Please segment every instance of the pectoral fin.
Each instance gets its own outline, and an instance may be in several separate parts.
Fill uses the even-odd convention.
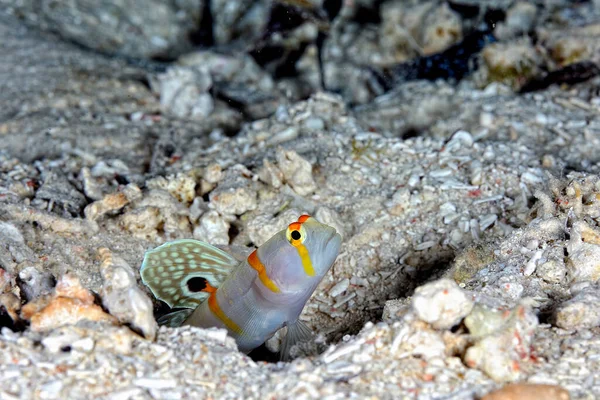
[[[166,314],[157,319],[157,323],[160,325],[164,325],[170,327],[178,327],[182,325],[185,321],[194,311],[194,309],[183,309]]]
[[[290,352],[293,346],[297,345],[299,343],[307,342],[311,341],[314,335],[308,326],[301,321],[297,319],[296,321],[287,325],[287,332],[282,342],[280,350],[280,359],[283,361],[288,361],[290,358]]]

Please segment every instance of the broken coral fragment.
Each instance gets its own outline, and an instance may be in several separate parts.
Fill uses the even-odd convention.
[[[588,281],[596,282],[600,279],[600,232],[590,226],[581,220],[573,224],[570,241],[567,247],[568,252],[567,265],[571,277],[575,282]]]
[[[600,284],[593,285],[586,282],[582,282],[573,286],[584,286],[578,292],[572,287],[571,292],[575,292],[573,297],[557,306],[554,317],[556,326],[565,329],[581,329],[592,328],[600,326]]]
[[[477,308],[475,312],[486,314],[486,309],[490,318],[494,323],[485,329],[481,329],[469,322],[469,317],[465,321],[466,325],[475,332],[479,331],[480,338],[476,340],[475,344],[467,349],[464,359],[465,363],[468,367],[480,369],[497,382],[508,382],[523,378],[523,363],[530,360],[533,337],[539,321],[533,310],[525,305],[519,305],[510,311],[506,310],[500,316],[496,310],[483,308]],[[484,316],[470,321],[484,322],[489,319]]]
[[[435,7],[424,15],[420,29],[421,31],[420,40],[424,55],[430,55],[443,51],[452,45],[461,41],[463,35],[460,15],[452,10],[446,3]]]
[[[151,300],[141,289],[138,285],[132,268],[121,258],[113,255],[107,248],[102,248],[98,250],[102,261],[100,269],[104,281],[102,289],[102,303],[109,311],[114,316],[122,323],[131,324],[132,328],[137,329],[147,338],[151,340],[155,338],[158,327],[153,315],[153,305]]]
[[[200,218],[198,226],[194,227],[193,236],[196,239],[201,240],[214,245],[228,245],[230,240],[229,235],[230,224],[214,210],[211,210],[207,212]]]
[[[258,176],[261,181],[271,186],[276,189],[280,188],[284,179],[284,176],[282,172],[277,166],[270,162],[265,158],[263,161],[263,165],[258,172]]]
[[[102,308],[94,303],[94,297],[92,293],[81,285],[77,277],[70,274],[66,274],[58,281],[53,294],[41,297],[28,303],[22,308],[21,317],[31,322],[31,329],[35,331],[43,331],[50,330],[63,325],[75,324],[80,321],[85,320],[108,322],[112,324],[116,323],[116,319],[102,310]]]
[[[446,344],[442,335],[439,331],[435,330],[429,325],[418,319],[412,314],[409,313],[402,318],[402,326],[401,326],[392,342],[390,352],[400,354],[409,354],[414,357],[421,357],[426,360],[436,358],[443,358],[446,354]]]
[[[160,102],[163,112],[182,118],[204,119],[212,113],[215,105],[212,95],[208,92],[212,85],[212,79],[210,73],[205,69],[197,69],[178,66],[170,68],[165,72],[157,76],[153,84],[156,91],[160,93]]]
[[[312,165],[293,150],[288,151],[281,148],[278,148],[276,155],[279,170],[280,169],[286,181],[297,194],[304,196],[310,194],[316,190],[316,184],[312,175]]]
[[[84,210],[85,217],[89,220],[97,220],[109,213],[118,211],[120,210],[132,201],[141,197],[141,190],[134,184],[128,184],[122,191],[109,194],[98,200],[88,205]]]
[[[196,195],[196,180],[187,174],[179,173],[178,174],[165,177],[160,176],[152,179],[147,182],[146,185],[149,189],[161,189],[167,191],[180,202],[183,203],[188,204],[192,202]]]
[[[218,188],[209,195],[210,203],[221,215],[240,215],[250,210],[253,210],[257,208],[257,194],[255,190],[248,186],[236,186],[234,187],[229,187],[224,189]]]
[[[164,233],[168,236],[189,236],[190,232],[190,226],[188,217],[189,211],[187,207],[181,203],[168,192],[160,189],[151,189],[140,198],[127,207],[127,211],[118,218],[118,225],[122,228],[132,233],[134,236],[149,239],[155,239]]]
[[[442,279],[423,285],[416,289],[412,301],[412,307],[418,318],[430,324],[436,329],[449,329],[461,322],[463,318],[469,314],[473,307],[473,301],[453,280],[447,279]]]
[[[204,170],[202,176],[203,179],[209,183],[215,184],[219,182],[222,178],[223,177],[223,173],[222,169],[220,165],[216,163],[215,163],[208,165]]]
[[[524,83],[531,79],[540,75],[541,71],[540,67],[542,60],[535,47],[527,40],[521,40],[508,43],[494,43],[485,47],[481,53],[483,64],[478,73],[482,77],[486,84],[493,82],[500,82],[512,87],[515,90],[520,89]]]

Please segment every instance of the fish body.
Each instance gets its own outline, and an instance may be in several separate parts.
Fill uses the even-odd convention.
[[[170,242],[147,253],[141,269],[142,280],[152,290],[156,297],[166,302],[172,307],[186,307],[187,309],[169,314],[162,320],[170,325],[186,324],[205,328],[218,327],[226,329],[236,341],[240,351],[248,352],[262,344],[283,327],[287,325],[288,331],[283,343],[282,354],[284,358],[293,344],[306,339],[310,332],[298,319],[306,303],[319,283],[334,263],[341,247],[341,236],[332,228],[304,214],[285,229],[276,234],[241,262],[226,253],[203,242],[188,240]]]

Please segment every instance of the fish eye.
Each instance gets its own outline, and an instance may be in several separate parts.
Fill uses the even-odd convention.
[[[306,232],[304,228],[301,223],[297,222],[290,224],[286,232],[286,236],[288,241],[294,246],[298,246],[302,244],[305,240],[307,236],[306,237]]]

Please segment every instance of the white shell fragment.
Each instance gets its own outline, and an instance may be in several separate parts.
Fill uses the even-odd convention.
[[[229,233],[230,224],[214,210],[211,210],[203,214],[193,232],[193,236],[195,239],[204,241],[216,245],[229,245]]]
[[[90,204],[84,209],[84,213],[87,219],[94,221],[99,219],[108,213],[118,211],[120,210],[132,201],[141,198],[141,190],[134,184],[128,184],[122,191],[106,195],[101,199]]]
[[[306,160],[300,156],[293,150],[284,150],[280,147],[277,151],[276,156],[279,169],[281,170],[287,183],[291,186],[294,191],[301,195],[307,195],[311,193],[317,188],[312,175],[312,165]]]
[[[332,297],[336,297],[347,290],[350,284],[350,280],[347,278],[339,282],[329,290],[328,294]]]
[[[192,177],[187,174],[178,173],[178,174],[165,177],[159,177],[152,179],[147,182],[147,187],[153,189],[160,189],[168,191],[170,194],[182,203],[187,204],[191,203],[195,196],[196,181]]]
[[[270,162],[266,159],[263,159],[263,165],[258,174],[260,180],[268,184],[274,188],[280,188],[284,179],[284,175],[278,167]]]
[[[417,317],[423,321],[430,323],[435,329],[448,329],[457,324],[470,312],[473,307],[473,302],[465,292],[453,281],[449,279],[442,279],[437,281],[424,285],[416,289],[412,301],[412,307]]]
[[[579,329],[594,328],[600,325],[600,285],[596,284],[595,285],[589,284],[582,290],[574,295],[571,299],[560,304],[555,311],[555,324],[559,327],[565,329]]]
[[[157,80],[157,90],[160,94],[160,103],[163,110],[172,114],[178,117],[187,117],[201,119],[206,117],[214,110],[214,102],[212,97],[208,92],[212,85],[212,80],[210,74],[205,70],[177,66],[170,68],[164,73],[159,76]]]
[[[114,316],[122,323],[130,323],[134,329],[140,330],[145,337],[151,340],[155,338],[158,327],[153,314],[153,305],[150,299],[138,286],[132,269],[123,259],[117,256],[113,255],[111,251],[105,248],[100,248],[99,253],[102,260],[100,269],[104,282],[102,288],[102,300],[103,304],[109,311]]]
[[[571,232],[571,239],[567,247],[569,252],[567,264],[569,268],[569,274],[574,281],[588,281],[597,282],[600,278],[600,263],[597,261],[600,260],[600,230],[590,228],[584,221],[574,223]]]
[[[173,388],[177,386],[177,381],[174,379],[168,379],[146,378],[138,378],[133,381],[134,385],[148,389],[160,389]]]
[[[233,187],[211,192],[210,197],[210,205],[212,206],[222,215],[242,214],[249,210],[254,210],[257,206],[257,202],[256,193],[248,187],[242,187]]]
[[[534,311],[524,305],[519,305],[514,310],[499,313],[495,310],[488,310],[484,308],[478,308],[476,312],[484,314],[476,320],[484,323],[487,319],[486,314],[494,315],[492,319],[498,323],[488,328],[486,336],[467,349],[465,356],[465,362],[467,366],[481,369],[493,379],[498,382],[513,381],[523,376],[522,363],[528,360],[534,338],[534,334],[538,325],[538,321]],[[477,331],[477,327],[473,325],[474,319],[465,321],[470,330]]]
[[[485,230],[491,226],[497,221],[498,217],[496,214],[490,214],[483,216],[480,218],[479,225],[480,230],[484,231]]]
[[[531,258],[527,263],[524,269],[523,273],[525,276],[529,276],[533,274],[536,270],[538,261],[542,258],[543,252],[543,250],[537,250]]]

